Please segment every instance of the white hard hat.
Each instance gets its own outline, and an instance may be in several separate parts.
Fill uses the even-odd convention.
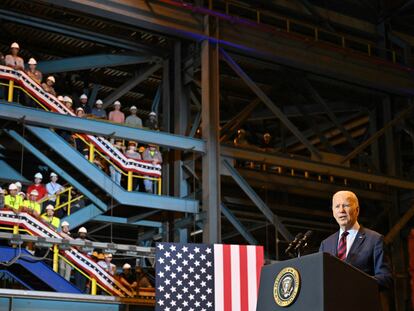
[[[120,101],[115,101],[114,103],[114,107],[116,105],[122,106],[121,105]]]
[[[64,102],[74,103],[73,102],[72,100],[71,97],[68,96],[64,96],[63,99]]]
[[[122,268],[125,269],[131,269],[131,265],[127,263],[125,263]]]
[[[60,95],[56,98],[60,101],[63,102],[64,101],[64,97],[61,95]]]
[[[4,190],[0,187],[0,194],[4,194]]]
[[[87,233],[87,229],[85,227],[81,227],[80,229],[79,227],[78,233]]]
[[[17,190],[17,186],[13,183],[9,185],[8,189],[11,190]]]
[[[15,181],[15,185],[19,188],[22,188],[22,184],[18,181],[16,183]]]
[[[48,205],[47,205],[45,209],[48,210],[54,210],[54,206],[50,204]]]
[[[136,106],[132,106],[131,105],[130,110],[137,110],[137,107]]]
[[[19,49],[20,48],[18,43],[17,42],[13,42],[11,45],[11,48],[15,48]]]
[[[43,177],[41,173],[36,173],[34,176],[34,177],[39,179],[43,179]]]
[[[56,82],[54,77],[53,76],[49,76],[48,78],[47,76],[47,80],[49,80],[53,82],[54,84]]]
[[[36,190],[32,190],[30,193],[30,195],[37,196],[39,195],[38,191]]]
[[[156,116],[156,113],[155,112],[151,112],[150,111],[149,116]]]
[[[98,105],[102,105],[103,103],[104,102],[100,99],[98,99],[95,104]]]
[[[67,221],[63,221],[61,224],[61,227],[65,226],[69,226],[69,223]]]
[[[58,175],[56,173],[52,172],[51,171],[50,177],[58,177]]]
[[[80,97],[80,99],[88,99],[87,95],[86,94],[82,94]]]
[[[78,107],[76,110],[76,112],[80,111],[84,111],[85,110],[81,107]]]
[[[37,63],[37,62],[34,58],[30,58],[28,62],[29,65],[36,65]]]
[[[106,254],[103,255],[106,257],[112,258],[114,256],[110,253]]]

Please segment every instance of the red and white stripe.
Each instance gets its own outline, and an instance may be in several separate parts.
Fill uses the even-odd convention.
[[[214,265],[215,297],[215,311],[256,311],[261,269],[264,263],[264,255],[262,246],[230,245],[214,244]]]

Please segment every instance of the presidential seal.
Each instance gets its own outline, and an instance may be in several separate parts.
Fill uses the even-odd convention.
[[[300,276],[298,271],[294,268],[290,267],[287,267],[280,271],[275,280],[273,291],[273,295],[276,303],[278,306],[285,307],[290,306],[295,300],[299,292],[300,288]]]

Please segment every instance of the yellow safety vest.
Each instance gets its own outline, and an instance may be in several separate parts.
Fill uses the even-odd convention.
[[[13,209],[18,210],[23,203],[23,201],[22,197],[18,195],[14,196],[14,197],[10,195],[6,195],[4,199],[4,205],[7,205]]]
[[[50,217],[46,215],[42,215],[41,218],[46,221],[46,222],[50,224],[57,229],[58,228],[60,227],[60,219],[56,217],[52,216],[53,217]]]
[[[41,212],[41,207],[39,203],[35,201],[26,200],[23,202],[23,206],[36,212],[40,214]]]

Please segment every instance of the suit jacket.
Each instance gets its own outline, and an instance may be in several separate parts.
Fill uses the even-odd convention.
[[[365,228],[361,226],[349,251],[345,261],[349,264],[374,277],[379,285],[381,289],[386,289],[391,287],[392,281],[392,276],[387,258],[384,253],[384,249],[383,236],[375,231]],[[338,231],[322,241],[319,251],[329,253],[334,256],[337,256],[337,249],[339,238],[339,231]]]

